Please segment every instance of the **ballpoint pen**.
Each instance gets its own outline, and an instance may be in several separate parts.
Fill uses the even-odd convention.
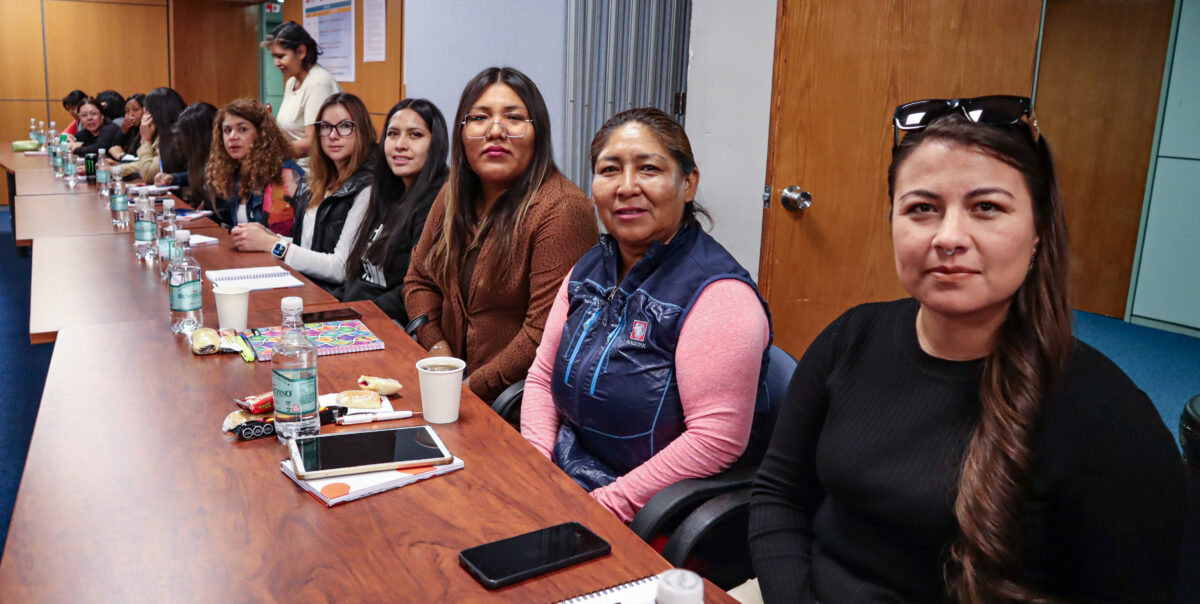
[[[415,415],[422,415],[421,411],[392,411],[394,412],[372,413],[362,413],[342,416],[337,419],[337,425],[351,425],[409,418]]]

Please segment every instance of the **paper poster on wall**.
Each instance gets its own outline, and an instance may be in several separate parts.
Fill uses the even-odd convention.
[[[386,61],[386,0],[363,0],[363,17],[364,29],[363,52],[363,62],[381,62]]]
[[[322,51],[319,62],[337,81],[348,82],[355,82],[355,11],[354,0],[303,0],[303,26],[316,40]]]

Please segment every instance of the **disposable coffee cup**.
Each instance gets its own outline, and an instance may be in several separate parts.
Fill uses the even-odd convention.
[[[250,288],[239,285],[224,285],[215,287],[213,291],[217,309],[219,325],[220,329],[231,328],[240,332],[246,330],[247,326],[248,305]]]
[[[658,604],[702,604],[704,592],[702,578],[694,572],[686,569],[671,569],[658,575],[657,593],[654,601]]]
[[[465,362],[455,357],[429,357],[415,363],[419,374],[419,383],[421,391],[423,418],[428,423],[441,424],[454,422],[458,420]]]

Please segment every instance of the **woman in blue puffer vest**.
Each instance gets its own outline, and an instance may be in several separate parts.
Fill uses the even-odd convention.
[[[685,131],[673,118],[657,109],[645,108],[621,112],[603,126],[592,141],[593,199],[608,234],[576,264],[558,293],[526,384],[522,413],[522,434],[605,506],[627,522],[660,490],[681,479],[712,475],[732,465],[751,448],[760,450],[770,436],[765,428],[752,435],[756,417],[768,417],[765,377],[771,337],[769,312],[748,272],[699,225],[695,200],[699,176]]]

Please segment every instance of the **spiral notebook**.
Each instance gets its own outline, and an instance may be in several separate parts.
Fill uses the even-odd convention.
[[[358,319],[305,324],[307,338],[315,344],[318,355],[333,355],[384,349],[385,344]],[[250,330],[243,333],[253,348],[258,361],[270,361],[274,347],[282,335],[281,327],[276,326]]]
[[[252,291],[303,286],[302,282],[294,277],[287,269],[277,266],[255,267],[205,271],[205,276],[214,286],[229,285],[241,285],[247,287]]]
[[[557,604],[654,604],[656,597],[659,578],[657,575],[651,575],[625,583],[612,586],[555,603]]]

